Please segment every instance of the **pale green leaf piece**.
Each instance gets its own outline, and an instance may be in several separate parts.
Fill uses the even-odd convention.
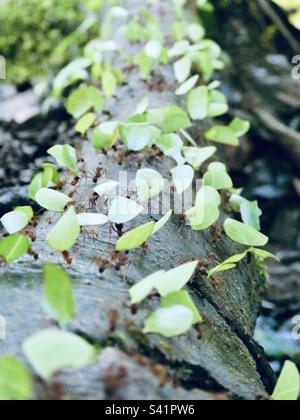
[[[170,294],[166,296],[161,299],[161,308],[165,308],[174,306],[175,305],[180,305],[184,306],[188,308],[192,311],[193,315],[193,324],[197,324],[202,322],[202,318],[197,308],[191,298],[189,294],[186,290],[182,290]]]
[[[162,52],[162,45],[159,41],[155,40],[152,40],[148,42],[145,47],[145,52],[147,56],[155,60],[158,60]]]
[[[131,299],[131,304],[137,304],[141,302],[151,293],[155,286],[156,281],[158,281],[165,272],[165,271],[161,270],[161,271],[156,272],[148,276],[130,288],[129,292]]]
[[[109,210],[108,217],[112,223],[121,224],[129,222],[143,212],[144,208],[140,205],[134,201],[120,196],[113,201]]]
[[[151,222],[144,225],[138,227],[132,230],[121,237],[118,241],[116,247],[116,251],[127,251],[139,248],[141,246],[152,236],[155,225],[155,222]]]
[[[117,187],[119,186],[119,182],[110,180],[112,181],[107,181],[103,183],[100,184],[94,188],[94,191],[100,196],[104,195],[111,192],[112,191],[116,191]]]
[[[156,282],[155,287],[157,289],[161,296],[165,296],[169,294],[180,290],[190,281],[194,274],[199,261],[192,261],[194,262],[187,263],[177,267],[176,268],[166,272],[160,279]]]
[[[200,203],[209,203],[214,204],[218,208],[221,204],[221,197],[217,190],[212,187],[208,186],[202,186],[199,190],[196,196],[196,198],[195,205],[198,206],[202,204]]]
[[[166,134],[162,136],[161,136],[156,140],[156,144],[165,155],[169,157],[174,159],[177,163],[179,165],[181,165],[185,163],[185,159],[183,157],[181,153],[182,145],[183,147],[183,142],[179,135],[175,134]]]
[[[177,96],[181,96],[185,95],[191,91],[194,88],[198,81],[200,76],[198,75],[194,75],[196,76],[193,76],[181,85],[175,92],[175,93]],[[192,116],[191,113],[190,115]]]
[[[156,221],[155,225],[152,236],[153,235],[155,234],[160,230],[167,224],[171,217],[173,212],[171,211],[173,210],[169,210],[169,212],[165,215],[157,222]]]
[[[28,370],[19,360],[14,357],[4,357],[0,359],[0,401],[24,401],[28,400],[32,397],[33,391],[33,385],[32,380],[30,374]]]
[[[61,166],[67,168],[75,175],[80,177],[80,173],[77,167],[77,159],[76,150],[71,146],[67,144],[63,145],[58,145],[54,146],[47,151],[48,154],[54,157]]]
[[[156,140],[160,134],[160,130],[146,123],[139,124],[129,123],[124,123],[120,125],[120,134],[121,138],[124,143],[130,150],[134,151],[138,151],[143,150],[147,146],[151,147]]]
[[[186,81],[189,77],[191,73],[192,65],[191,59],[189,57],[185,56],[179,60],[174,64],[174,69],[176,80],[180,83],[182,83]]]
[[[103,91],[106,97],[109,98],[110,98],[115,94],[117,87],[118,82],[114,74],[109,70],[105,70],[102,75],[102,85]]]
[[[51,247],[55,250],[60,252],[67,251],[75,244],[80,234],[80,228],[75,211],[74,207],[70,207],[67,212],[63,215],[57,224],[56,224],[47,237],[47,241]]]
[[[230,200],[230,204],[234,211],[237,211],[241,213],[242,221],[247,224],[258,230],[261,230],[260,216],[262,215],[262,211],[259,207],[257,201],[250,201],[241,196],[237,194],[232,194]]]
[[[67,101],[67,109],[68,113],[72,115],[75,118],[79,118],[87,112],[94,108],[97,112],[102,113],[103,102],[102,97],[100,91],[96,88],[92,86],[84,86],[80,87],[72,92]]]
[[[212,146],[200,148],[194,147],[186,146],[182,148],[182,150],[183,154],[187,162],[197,171],[199,171],[204,163],[209,159],[215,154],[217,150],[216,147]]]
[[[29,221],[27,215],[20,211],[13,211],[8,213],[4,214],[0,220],[3,226],[7,232],[11,235],[12,235],[22,230],[27,226]]]
[[[231,178],[228,174],[225,165],[222,164],[217,162],[214,162],[209,165],[208,170],[205,174],[203,179],[204,183],[205,186],[209,186],[212,187],[217,190],[228,189],[234,188],[233,187],[233,183]]]
[[[279,262],[280,262],[280,259],[276,256],[269,252],[258,248],[250,248],[249,251],[250,252],[257,257],[264,260],[267,259],[273,259]]]
[[[170,338],[182,335],[189,331],[193,324],[193,314],[192,310],[185,306],[180,305],[176,305],[165,308],[160,308],[155,312],[147,319],[145,323],[145,327],[143,331],[146,334],[152,333],[159,334],[165,337]]]
[[[148,201],[153,198],[156,197],[163,191],[165,183],[163,178],[161,174],[156,171],[152,169],[141,169],[137,171],[136,180],[136,184],[138,196],[140,201],[144,202]]]
[[[233,146],[239,146],[239,141],[238,137],[234,131],[230,128],[225,126],[214,126],[205,133],[205,136],[206,140],[212,141],[223,144]]]
[[[94,113],[88,113],[83,116],[80,119],[77,123],[75,127],[75,130],[81,134],[85,134],[92,126],[95,123],[96,119],[96,114]]]
[[[28,190],[29,195],[32,200],[35,200],[35,196],[38,191],[42,188],[47,188],[57,186],[60,180],[59,175],[55,166],[55,165],[49,163],[45,163],[44,165],[43,163],[43,172],[38,173],[33,179],[30,184]]]
[[[182,108],[172,105],[167,105],[161,109],[162,114],[162,118],[161,129],[164,133],[172,133],[184,129],[191,127],[191,123],[190,119],[188,115]]]
[[[77,220],[79,225],[82,226],[101,226],[106,224],[109,223],[109,217],[99,213],[80,213],[82,214],[77,214]]]
[[[199,203],[201,204],[192,208],[186,212],[186,215],[193,231],[202,231],[207,229],[215,223],[219,219],[220,213],[218,206],[213,203]]]
[[[203,26],[197,23],[193,23],[188,25],[187,32],[190,39],[195,43],[201,40],[205,35],[205,30]]]
[[[211,277],[216,274],[222,272],[230,270],[237,267],[235,266],[246,257],[248,253],[248,251],[246,251],[246,252],[238,254],[235,255],[225,260],[225,261],[209,271],[208,273],[208,277]]]
[[[249,131],[250,127],[250,122],[243,120],[239,118],[236,118],[230,123],[229,128],[239,137],[240,137],[244,135]]]
[[[190,92],[187,98],[187,102],[188,110],[189,114],[193,120],[203,120],[207,118],[209,106],[209,94],[208,90],[206,86],[200,86]]]
[[[57,321],[63,326],[67,324],[73,320],[75,312],[75,301],[72,283],[66,272],[59,266],[51,264],[43,266],[45,307],[50,316]]]
[[[181,165],[183,166],[178,166],[171,170],[171,172],[173,179],[174,185],[178,194],[182,194],[185,191],[190,188],[193,182],[195,173],[194,169],[191,166],[187,165]]]
[[[41,188],[37,193],[35,199],[36,201],[39,205],[47,210],[55,212],[63,212],[68,203],[71,201],[71,198],[64,194],[52,189],[46,188]]]
[[[32,207],[30,206],[17,206],[14,210],[14,211],[23,213],[26,217],[28,222],[34,217],[34,213]]]
[[[229,238],[238,243],[244,245],[252,247],[261,247],[265,246],[268,242],[269,238],[250,226],[232,219],[228,218],[224,224],[224,228],[226,233]]]
[[[98,151],[102,151],[105,147],[109,146],[110,147],[114,145],[119,136],[119,123],[117,122],[112,121],[110,122],[105,122],[100,125],[93,130],[92,139],[92,144],[94,148]]]
[[[24,352],[29,361],[38,375],[46,381],[50,380],[53,375],[65,368],[82,369],[95,361],[96,355],[94,347],[80,337],[72,333],[53,329],[49,329],[38,333],[25,340],[23,346]]]
[[[228,112],[229,108],[226,96],[221,92],[217,90],[211,90],[209,94],[209,104],[207,117],[210,118],[214,118],[223,115]]]
[[[17,234],[17,235],[10,236],[1,240],[0,243],[0,256],[4,259],[7,264],[9,264],[16,260],[20,258],[28,252],[29,248],[29,239],[24,235]]]
[[[296,365],[292,362],[286,361],[274,391],[272,395],[272,399],[276,401],[297,401],[300,393],[300,377],[298,369]]]

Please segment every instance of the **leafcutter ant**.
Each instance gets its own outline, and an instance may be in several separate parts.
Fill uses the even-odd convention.
[[[33,248],[29,248],[28,253],[28,254],[34,258],[34,260],[35,260],[37,261],[39,257],[39,256],[36,252],[31,249]]]
[[[116,330],[118,321],[119,314],[117,310],[115,309],[113,309],[108,312],[108,316],[110,327],[111,332],[114,332]]]
[[[224,281],[224,277],[219,274],[220,275],[216,275],[214,278],[214,284],[217,289],[221,287],[223,284],[225,280]]]
[[[67,251],[63,251],[62,254],[64,261],[69,265],[73,264],[72,263],[72,258],[68,252]]]
[[[99,257],[96,259],[96,263],[99,269],[100,274],[103,274],[111,265],[110,261],[106,259]]]

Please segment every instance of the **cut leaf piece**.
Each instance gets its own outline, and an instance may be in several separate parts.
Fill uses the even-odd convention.
[[[102,79],[102,85],[103,91],[105,95],[107,98],[111,98],[115,93],[117,88],[118,82],[114,74],[109,70],[105,70],[102,75],[101,81]]]
[[[42,188],[46,188],[53,187],[58,185],[60,179],[56,168],[55,165],[49,163],[45,163],[44,165],[43,163],[43,172],[38,173],[33,179],[30,184],[28,189],[29,195],[32,200],[35,200],[35,196],[38,191]]]
[[[276,401],[297,401],[299,396],[300,390],[300,377],[299,372],[297,367],[293,362],[287,361],[285,363],[282,371],[272,396],[272,399]]]
[[[176,95],[181,96],[185,95],[191,91],[197,83],[199,79],[199,75],[195,75],[182,84],[175,92]]]
[[[75,303],[72,284],[70,278],[62,268],[55,265],[50,264],[43,266],[45,301],[45,306],[50,315],[63,326],[69,323],[74,318],[75,308]]]
[[[31,377],[29,372],[25,366],[17,359],[13,357],[4,357],[0,359],[0,401],[25,401],[30,399],[33,393],[33,386]]]
[[[205,174],[203,179],[204,183],[205,186],[209,186],[217,190],[228,189],[234,188],[233,187],[233,183],[231,178],[227,173],[225,165],[215,162],[211,164],[210,163],[208,170]]]
[[[182,151],[183,151],[184,156],[189,164],[197,171],[200,170],[201,166],[216,153],[217,149],[213,146],[208,147],[199,148],[193,147],[183,147]]]
[[[191,126],[191,122],[188,115],[182,108],[173,105],[169,105],[162,108],[161,110],[163,118],[161,128],[164,133],[172,133],[180,130],[189,128]]]
[[[72,146],[65,144],[67,145],[58,145],[54,146],[47,151],[48,154],[54,157],[61,166],[67,168],[75,175],[80,177],[80,173],[77,167],[77,158],[76,151]]]
[[[45,380],[49,380],[53,374],[65,368],[81,369],[92,363],[96,358],[95,350],[90,344],[77,335],[68,332],[51,329],[49,330],[45,330],[27,339],[23,346],[24,352],[37,374]]]
[[[170,338],[182,335],[189,331],[193,324],[193,311],[185,306],[179,305],[169,307],[165,308],[160,308],[155,312],[147,319],[145,323],[145,327],[143,331],[146,334],[151,333],[155,333],[160,334],[165,337]]]
[[[229,108],[226,96],[221,92],[217,90],[212,90],[209,94],[209,104],[207,117],[210,118],[214,118],[223,115],[227,112]]]
[[[63,215],[57,224],[56,224],[47,237],[47,241],[51,247],[55,250],[60,252],[67,251],[75,244],[80,234],[80,228],[75,211],[74,207],[70,207],[68,211]]]
[[[77,215],[77,220],[79,225],[82,226],[100,226],[109,223],[109,217],[102,214],[94,213],[82,213]]]
[[[171,170],[172,175],[174,184],[176,189],[177,194],[181,194],[189,188],[190,188],[193,182],[195,173],[193,168],[191,166],[187,165],[182,165],[184,166],[179,166]]]
[[[113,202],[110,208],[108,216],[112,223],[122,224],[128,222],[136,217],[143,212],[144,208],[132,200],[119,196]]]
[[[157,289],[161,296],[165,296],[171,293],[181,290],[191,279],[195,271],[199,261],[194,261],[189,263],[185,264],[168,271],[156,282],[155,287]]]
[[[159,195],[163,191],[164,187],[164,180],[162,176],[157,171],[150,169],[141,169],[137,171],[136,180],[137,192],[141,202],[145,202]]]
[[[183,290],[169,294],[161,299],[161,308],[165,308],[170,307],[177,305],[181,305],[186,307],[190,309],[192,311],[193,315],[193,324],[197,324],[202,322],[202,318],[197,308],[193,302],[188,292],[184,290]]]
[[[104,195],[113,190],[116,190],[119,185],[119,182],[115,181],[108,181],[101,184],[94,188],[94,191],[100,196]]]
[[[157,222],[156,221],[155,226],[153,231],[153,235],[163,228],[167,223],[170,219],[172,215],[172,210],[171,210]]]
[[[130,150],[134,151],[138,151],[143,150],[146,146],[150,146],[155,142],[156,138],[160,135],[160,131],[156,128],[146,123],[138,124],[129,123],[125,123],[120,125],[120,132],[121,138],[124,143]]]
[[[181,149],[183,145],[183,142],[179,135],[175,134],[166,134],[156,139],[156,144],[166,156],[173,158],[178,164],[179,165],[185,164],[185,160],[181,154]]]
[[[267,251],[261,249],[255,248],[250,248],[249,251],[250,252],[257,257],[264,260],[269,259],[273,259],[279,262],[280,262],[280,259],[271,253]]]
[[[228,218],[224,224],[224,228],[226,233],[229,238],[238,243],[244,245],[252,247],[261,247],[265,246],[268,242],[269,238],[261,233],[250,226],[244,224],[235,220]]]
[[[240,137],[244,135],[249,131],[250,127],[250,123],[247,121],[243,120],[239,118],[236,118],[230,123],[229,128],[239,137]]]
[[[46,188],[41,188],[37,193],[35,198],[37,202],[39,205],[47,210],[55,212],[63,212],[68,203],[71,202],[71,198],[67,196],[66,195],[54,190]]]
[[[196,199],[196,206],[198,206],[204,203],[209,203],[214,204],[218,208],[221,204],[221,197],[217,190],[212,187],[208,186],[204,186],[202,187],[201,187],[197,194]]]
[[[208,130],[205,134],[205,138],[210,141],[212,141],[223,144],[233,146],[239,146],[239,141],[238,137],[234,131],[231,128],[223,126],[215,126]]]
[[[4,258],[5,262],[9,264],[16,260],[20,258],[28,252],[29,248],[29,240],[26,236],[22,235],[14,235],[3,239],[0,242],[0,257]]]
[[[158,281],[165,272],[166,271],[158,271],[148,276],[130,288],[129,292],[131,299],[131,304],[137,304],[141,302],[151,293],[154,288],[156,281]]]
[[[93,125],[96,120],[96,114],[92,113],[87,113],[86,115],[82,116],[75,126],[75,130],[78,132],[82,134],[85,134],[89,128]]]
[[[33,210],[31,206],[17,206],[14,210],[15,212],[19,212],[23,213],[26,217],[28,222],[31,221],[34,216]]]
[[[159,41],[153,40],[147,43],[145,47],[145,51],[148,57],[149,57],[155,60],[159,59],[160,56],[162,52],[162,45]]]
[[[192,63],[189,57],[184,57],[178,61],[174,64],[174,69],[176,80],[180,83],[182,83],[187,80],[190,75],[192,66]]]
[[[93,107],[97,112],[101,113],[103,105],[102,98],[100,91],[96,88],[92,86],[84,86],[79,88],[72,92],[67,101],[67,109],[68,113],[72,115],[75,118],[79,118]]]
[[[19,211],[14,211],[7,213],[1,218],[1,222],[7,232],[11,235],[12,235],[24,229],[28,224],[28,217],[23,212]]]
[[[209,101],[209,94],[208,90],[206,86],[202,86],[195,89],[189,93],[187,100],[188,110],[189,114],[193,120],[203,120],[207,117],[208,113]]]
[[[117,243],[116,250],[119,251],[127,251],[135,249],[143,245],[152,235],[155,226],[155,222],[151,222],[141,226],[127,233],[120,238]]]
[[[196,231],[200,231],[208,229],[211,226],[219,219],[220,213],[218,206],[213,203],[202,203],[194,207],[187,211],[186,214],[193,230]]]
[[[94,130],[92,136],[92,144],[94,148],[98,151],[102,151],[105,147],[110,146],[111,148],[116,141],[119,135],[119,123],[117,122],[105,122],[100,125],[96,128]]]
[[[223,263],[214,268],[208,272],[208,276],[211,277],[215,274],[220,272],[227,271],[231,269],[236,268],[236,265],[246,257],[248,253],[248,251],[245,252],[240,254],[238,254],[233,256],[224,261]]]

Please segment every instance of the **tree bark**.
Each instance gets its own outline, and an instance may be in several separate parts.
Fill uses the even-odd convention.
[[[240,398],[253,399],[271,392],[274,385],[274,375],[265,358],[263,351],[253,340],[253,334],[264,288],[264,276],[255,264],[241,263],[237,269],[224,274],[224,283],[217,288],[212,280],[204,276],[197,276],[188,289],[202,316],[207,320],[203,328],[203,338],[199,339],[195,329],[183,336],[169,340],[156,335],[142,335],[143,321],[157,305],[157,301],[149,300],[133,316],[129,306],[128,290],[130,286],[156,270],[173,268],[184,258],[207,259],[213,264],[212,253],[221,261],[241,250],[224,236],[215,245],[208,231],[197,233],[179,223],[175,216],[150,242],[148,251],[139,250],[130,253],[128,263],[119,273],[112,268],[100,275],[95,261],[97,257],[110,258],[116,242],[116,236],[108,230],[102,229],[100,237],[92,239],[83,234],[71,253],[73,263],[68,271],[74,282],[77,305],[77,317],[69,328],[102,348],[109,347],[100,355],[98,364],[79,372],[67,371],[57,376],[60,385],[59,399],[107,399],[111,398],[130,399],[206,399],[217,398],[213,393],[225,391]],[[50,326],[51,322],[43,310],[41,304],[43,293],[41,268],[44,263],[63,263],[62,258],[48,247],[44,240],[57,218],[49,225],[46,220],[47,214],[39,217],[38,239],[33,247],[40,257],[36,263],[29,257],[11,265],[0,272],[0,310],[7,320],[7,340],[1,343],[0,355],[16,355],[25,360],[22,350],[22,342],[30,335]],[[126,78],[127,83],[118,89],[117,96],[105,103],[105,114],[114,120],[121,120],[134,111],[138,102],[144,97],[149,97],[152,108],[179,102],[174,94],[175,82],[171,65],[159,67],[149,82],[142,81],[136,68]],[[96,154],[90,143],[77,138],[76,143],[86,164],[87,171],[93,173],[100,162],[105,169],[107,178],[118,180],[120,170],[127,170],[129,178],[135,178],[138,167],[133,154],[119,167],[113,150],[106,155]],[[175,18],[173,1],[166,0],[147,7],[152,15],[160,19],[164,31],[169,34]],[[146,157],[144,165],[157,170],[166,178],[170,177],[171,162],[166,158],[150,160]],[[42,384],[36,379],[36,399],[57,397],[54,381],[49,385]],[[88,208],[93,184],[88,180],[79,189],[77,198],[84,196],[82,204]],[[153,372],[155,364],[161,364],[171,382],[163,388]],[[131,53],[137,50],[115,30],[115,37],[122,50]],[[131,0],[123,2],[131,17],[135,17],[140,7],[140,0]],[[117,310],[119,315],[116,332],[110,332],[109,313],[113,309]],[[152,216],[142,216],[137,219],[139,224],[153,220]],[[124,66],[117,57],[116,64],[124,73]],[[136,387],[144,381],[146,386]],[[72,187],[66,186],[67,193]],[[137,226],[136,222],[127,226]]]

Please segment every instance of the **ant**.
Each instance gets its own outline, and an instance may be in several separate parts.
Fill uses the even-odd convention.
[[[90,208],[95,207],[96,207],[97,203],[98,199],[99,201],[100,195],[97,193],[95,191],[89,199],[89,204]]]
[[[126,232],[122,231],[124,230],[124,225],[122,224],[114,224],[116,225],[111,225],[111,229],[116,233],[117,233],[117,234],[120,239],[124,234]]]
[[[78,185],[79,181],[80,181],[80,177],[76,176],[75,176],[71,183],[71,186],[75,186]]]
[[[248,253],[247,256],[247,263],[249,266],[252,262],[253,257],[252,253]]]
[[[221,287],[223,285],[224,281],[225,281],[223,276],[219,275],[216,275],[214,278],[214,284],[217,289]]]
[[[130,306],[131,313],[132,315],[136,315],[138,311],[138,306],[135,304]]]
[[[47,216],[45,220],[50,226],[53,222],[52,218],[49,216]]]
[[[115,157],[117,162],[119,166],[123,166],[122,165],[128,157],[128,150],[124,149],[120,150],[118,150]]]
[[[111,265],[110,261],[106,259],[100,257],[96,259],[96,263],[99,269],[100,274],[103,274]]]
[[[111,255],[111,260],[115,262],[115,269],[118,271],[120,271],[123,266],[125,266],[126,263],[128,259],[129,258],[125,255],[127,254],[122,254],[119,252],[118,251],[114,251]]]
[[[6,263],[5,259],[1,256],[0,257],[0,266],[4,266]]]
[[[108,316],[110,327],[110,331],[113,332],[116,330],[118,321],[119,314],[117,310],[115,309],[113,309],[108,312]]]
[[[28,255],[32,256],[34,259],[35,260],[37,261],[39,259],[39,255],[34,251],[30,248],[29,247],[28,254]]]
[[[73,190],[68,193],[68,197],[73,198],[77,192],[77,190],[75,189]]]
[[[96,169],[95,174],[93,178],[93,182],[95,185],[102,176],[104,171],[103,167],[99,166]]]
[[[24,230],[25,235],[26,235],[30,238],[32,242],[35,242],[37,238],[36,232],[35,231],[35,227],[30,225]]]
[[[202,340],[204,336],[204,332],[203,323],[198,323],[195,327],[196,333],[197,331],[197,336],[198,340]]]
[[[73,260],[72,259],[72,258],[68,252],[67,251],[63,251],[62,254],[64,261],[69,265],[71,265]]]
[[[198,265],[198,272],[202,275],[207,275],[208,273],[208,269],[210,264],[208,260],[199,260]]]
[[[70,201],[69,204],[68,202],[64,208],[65,212],[67,210],[72,206],[76,206],[77,202],[75,201]]]
[[[223,230],[221,229],[219,230],[217,225],[215,224],[210,227],[210,233],[212,240],[212,241],[214,244],[218,243],[222,236],[223,232]]]

